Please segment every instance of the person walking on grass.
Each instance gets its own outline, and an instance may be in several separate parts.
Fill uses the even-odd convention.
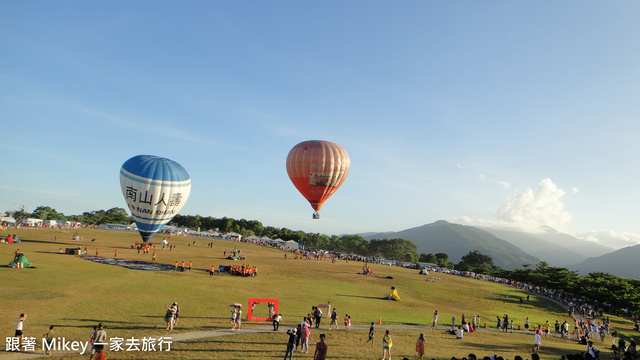
[[[383,339],[383,356],[382,360],[386,360],[388,355],[388,360],[391,360],[391,355],[390,351],[392,347],[392,341],[389,330],[386,330]]]
[[[438,310],[435,310],[435,311],[432,318],[432,323],[431,330],[435,330],[436,325],[437,327],[438,315]]]
[[[314,360],[325,360],[326,358],[328,346],[325,342],[325,334],[320,334],[320,341],[316,344],[316,348],[314,354]]]
[[[297,339],[297,330],[295,328],[287,330],[287,335],[289,335],[289,337],[285,354],[284,359],[285,360],[289,357],[289,359],[292,359],[296,341]]]
[[[99,354],[100,352],[103,360],[104,358],[104,354],[101,350],[104,348],[105,342],[107,338],[107,334],[102,323],[100,323],[97,327],[92,336],[93,342],[93,348],[91,356],[89,360],[92,360],[93,357],[96,356],[96,360],[101,358]]]
[[[43,342],[46,342],[47,350],[45,351],[45,355],[51,355],[51,348],[52,350],[54,344],[53,343],[54,325],[50,325],[49,331],[42,336],[43,338]]]
[[[338,326],[337,321],[338,315],[336,309],[334,308],[332,313],[331,314],[331,321],[329,329],[330,331],[333,325],[334,326],[335,324],[335,329],[338,330]]]
[[[238,331],[240,330],[242,314],[240,307],[237,307],[235,311],[235,316],[232,329],[230,330],[233,331]]]
[[[536,355],[539,351],[541,347],[541,336],[539,332],[536,332],[534,336],[534,346],[532,352]]]
[[[416,351],[418,354],[418,360],[423,360],[423,357],[425,353],[425,343],[426,341],[424,333],[420,333],[419,337],[416,342]]]
[[[279,328],[280,323],[282,319],[281,315],[279,314],[274,314],[273,319],[273,331],[277,331]]]
[[[19,339],[19,346],[22,347],[23,340],[24,322],[26,318],[26,314],[22,313],[19,318],[16,322],[16,326],[15,333],[14,337],[18,337]]]
[[[369,330],[368,339],[365,343],[364,345],[365,345],[371,341],[372,345],[372,347],[374,346],[374,342],[375,338],[374,333],[374,322],[371,322],[371,325]]]
[[[301,322],[300,334],[299,334],[301,346],[300,349],[300,353],[308,353],[309,347],[309,339],[310,331],[308,327],[308,323],[304,322],[302,324]]]

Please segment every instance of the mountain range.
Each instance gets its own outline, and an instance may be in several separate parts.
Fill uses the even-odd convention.
[[[471,251],[477,250],[481,253],[492,257],[494,264],[505,269],[515,269],[527,264],[534,265],[544,260],[551,266],[563,267],[578,271],[583,275],[597,271],[606,272],[623,277],[636,278],[640,277],[640,267],[637,262],[640,257],[640,244],[617,250],[592,242],[579,239],[567,234],[559,232],[549,227],[542,227],[540,233],[530,233],[518,231],[460,225],[441,220],[433,223],[396,232],[371,233],[359,234],[368,240],[400,238],[411,241],[416,245],[418,253],[448,253],[450,262],[457,263],[465,255]]]
[[[640,244],[627,247],[596,257],[587,258],[583,262],[567,267],[573,270],[578,270],[580,274],[584,275],[594,271],[605,272],[623,277],[638,279],[640,276]]]
[[[538,258],[528,254],[516,246],[481,229],[469,226],[454,224],[442,220],[429,224],[397,232],[388,233],[372,234],[363,237],[368,240],[375,239],[383,239],[400,238],[411,241],[416,245],[418,253],[447,253],[450,261],[456,263],[470,251],[476,250],[485,255],[491,256],[495,265],[507,269],[519,268],[524,264],[535,264],[541,262]]]

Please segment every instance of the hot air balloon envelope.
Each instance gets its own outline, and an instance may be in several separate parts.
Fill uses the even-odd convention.
[[[190,176],[182,166],[176,162],[162,157],[147,155],[138,155],[126,161],[120,171],[120,180],[122,192],[129,210],[134,218],[142,239],[146,242],[175,216],[185,204],[190,194],[191,184]]]
[[[345,180],[350,168],[350,160],[348,154],[341,146],[329,141],[313,140],[299,143],[291,149],[287,157],[286,166],[288,174],[295,187],[309,202],[316,211],[313,218],[319,218],[316,212],[321,209],[323,204],[342,184]]]

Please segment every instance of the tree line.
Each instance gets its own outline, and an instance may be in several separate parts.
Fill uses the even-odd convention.
[[[132,217],[128,215],[125,209],[116,207],[108,210],[102,210],[86,212],[79,215],[66,215],[48,206],[38,206],[33,212],[29,213],[23,209],[21,210],[5,212],[6,214],[11,216],[18,222],[22,222],[23,219],[30,218],[48,220],[71,221],[89,225],[116,224],[130,224],[134,221]]]

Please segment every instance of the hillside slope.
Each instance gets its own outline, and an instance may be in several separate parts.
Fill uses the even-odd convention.
[[[471,251],[477,250],[481,253],[492,257],[495,265],[507,269],[519,268],[524,264],[536,264],[541,260],[528,254],[516,246],[504,240],[500,239],[488,232],[474,227],[454,224],[442,220],[414,228],[392,233],[383,233],[366,236],[366,240],[381,239],[402,238],[413,242],[416,246],[419,253],[447,253],[451,262],[458,263],[462,257]]]
[[[585,275],[591,272],[604,272],[623,277],[636,279],[640,278],[640,268],[639,264],[640,254],[640,245],[636,245],[623,248],[618,250],[601,256],[588,258],[579,264],[568,266],[571,270],[578,270],[581,275]]]

